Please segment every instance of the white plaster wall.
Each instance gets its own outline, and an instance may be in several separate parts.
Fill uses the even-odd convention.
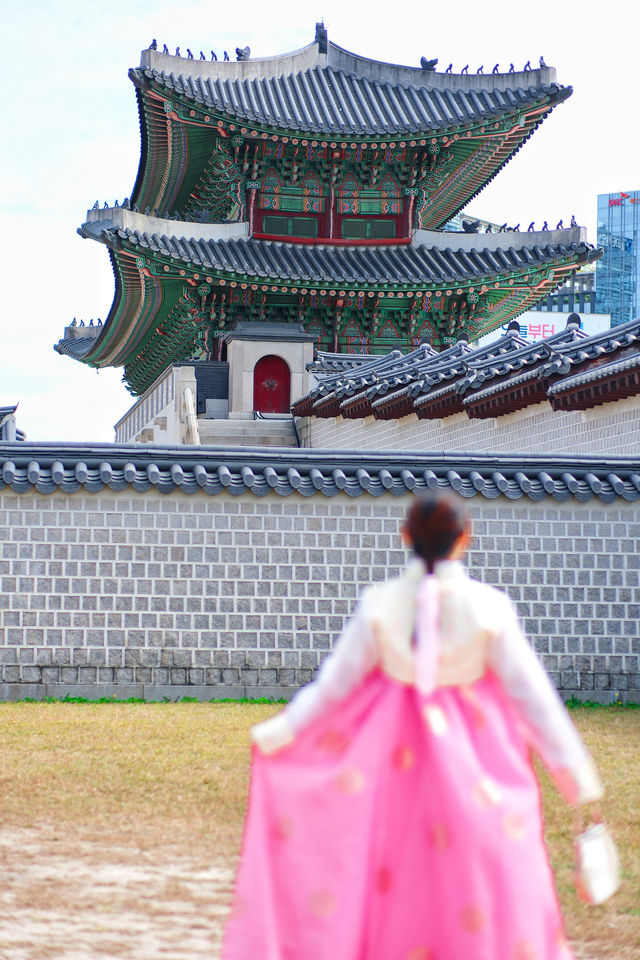
[[[272,341],[232,340],[228,346],[229,378],[229,417],[251,415],[253,408],[253,374],[256,363],[264,356],[275,355],[286,361],[291,371],[291,399],[304,395],[310,390],[310,376],[304,367],[313,360],[313,343],[308,341]]]

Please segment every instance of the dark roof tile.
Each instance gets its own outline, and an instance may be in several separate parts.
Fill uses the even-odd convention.
[[[245,275],[277,277],[284,280],[355,284],[436,284],[520,270],[527,261],[520,249],[460,251],[453,246],[444,249],[427,245],[350,246],[308,245],[251,239],[213,240],[193,240],[172,236],[143,233],[127,229],[114,230],[105,225],[98,238],[114,245],[116,236],[128,243],[188,263],[204,264],[220,271]],[[535,262],[542,263],[553,261],[561,256],[558,245],[549,245],[545,252],[534,246]],[[586,243],[570,243],[567,250],[588,258],[599,254]],[[522,234],[521,244],[526,245],[526,234]]]
[[[141,86],[149,83],[235,118],[261,122],[296,131],[315,131],[333,135],[344,134],[394,135],[447,128],[535,104],[541,100],[562,101],[571,91],[556,84],[520,87],[500,93],[497,89],[473,90],[445,90],[384,82],[334,69],[330,66],[315,66],[288,76],[268,76],[226,80],[181,76],[147,67],[130,71],[134,82]]]
[[[22,494],[35,489],[42,493],[111,490],[129,489],[140,493],[153,488],[165,493],[178,489],[187,494],[198,493],[264,496],[271,495],[334,496],[342,491],[350,496],[400,496],[412,491],[449,488],[465,496],[522,498],[588,501],[596,497],[607,504],[619,498],[634,502],[640,499],[640,472],[636,458],[547,457],[526,455],[496,455],[405,452],[316,451],[289,449],[252,450],[205,447],[189,450],[179,447],[142,448],[138,446],[27,443],[0,443],[0,485]]]
[[[440,354],[428,358],[416,351],[389,362],[389,355],[374,356],[370,365],[348,374],[335,373],[336,360],[324,362],[321,353],[312,367],[319,383],[302,402],[305,416],[313,411],[313,401],[321,399],[326,402],[331,395],[342,401],[341,408],[346,416],[365,416],[372,411],[376,417],[394,416],[397,400],[410,399],[410,410],[402,403],[403,413],[423,413],[426,407],[444,397],[457,396],[456,406],[460,405],[474,416],[482,415],[499,416],[501,403],[504,413],[537,399],[552,398],[587,384],[636,369],[640,362],[637,352],[628,357],[629,351],[640,349],[640,319],[615,328],[615,335],[609,330],[590,337],[572,325],[544,340],[528,342],[517,336],[508,334],[481,348],[461,343]],[[604,365],[592,366],[601,355],[620,353],[620,359]],[[520,391],[507,401],[506,394],[534,382],[538,385],[527,393],[528,401]],[[506,397],[496,407],[486,407],[490,399],[502,394]],[[577,375],[571,375],[573,368],[590,364]],[[549,379],[558,376],[562,377],[549,388]],[[371,389],[370,378],[375,375],[375,389]],[[627,388],[632,394],[636,388],[631,384]],[[483,405],[484,413],[479,412],[478,404]]]

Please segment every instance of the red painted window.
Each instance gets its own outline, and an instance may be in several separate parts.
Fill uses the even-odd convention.
[[[365,190],[355,175],[350,173],[337,185],[335,194],[322,195],[323,186],[318,176],[312,172],[307,173],[299,186],[283,185],[275,169],[269,169],[263,179],[252,224],[253,235],[261,238],[285,240],[304,243],[325,242],[340,244],[379,244],[408,242],[410,238],[409,205],[406,198],[402,196],[400,186],[390,173],[385,174],[377,188]]]
[[[267,355],[258,360],[254,369],[254,395],[253,409],[258,412],[265,413],[288,413],[290,409],[290,370],[288,364],[280,357],[273,355]]]

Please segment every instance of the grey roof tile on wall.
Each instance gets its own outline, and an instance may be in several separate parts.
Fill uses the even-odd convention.
[[[492,384],[484,389],[475,391],[463,400],[463,404],[467,405],[471,402],[486,398],[496,394],[504,389],[504,382],[500,381]],[[525,371],[525,372],[509,378],[508,383],[510,387],[514,387],[523,384],[540,376],[540,368],[533,368]]]
[[[317,496],[397,496],[434,489],[452,490],[465,497],[496,497],[588,501],[594,498],[609,503],[620,497],[631,502],[640,499],[640,463],[636,458],[618,457],[608,458],[426,453],[406,452],[319,451],[294,449],[149,447],[102,444],[97,445],[37,443],[0,444],[0,486],[22,494],[35,490],[42,493],[114,490],[173,492],[240,495]]]

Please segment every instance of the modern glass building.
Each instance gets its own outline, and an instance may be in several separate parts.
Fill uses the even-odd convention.
[[[640,317],[640,190],[610,194],[598,195],[597,220],[597,244],[605,249],[605,255],[596,263],[596,313],[610,313],[612,327]]]

